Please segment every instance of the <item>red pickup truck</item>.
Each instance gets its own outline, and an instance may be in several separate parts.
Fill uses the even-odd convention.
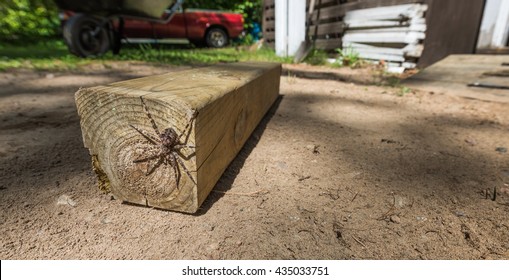
[[[239,37],[242,33],[244,20],[241,14],[209,10],[183,9],[180,5],[176,7],[169,7],[163,14],[160,19],[147,18],[142,16],[106,16],[94,14],[78,13],[68,10],[61,12],[60,16],[64,29],[64,38],[71,52],[82,57],[100,56],[111,49],[116,54],[120,49],[121,39],[134,42],[141,40],[186,39],[198,46],[204,45],[214,48],[226,47],[230,39]]]
[[[147,34],[152,39],[176,38],[187,39],[194,43],[201,45],[205,43],[209,47],[223,47],[228,44],[228,39],[237,37],[242,34],[244,21],[241,14],[223,12],[217,11],[207,10],[187,9],[185,10],[179,9],[168,23],[153,23],[148,21],[138,20],[125,20],[124,35],[128,38],[147,38]],[[169,16],[166,11],[162,18]]]

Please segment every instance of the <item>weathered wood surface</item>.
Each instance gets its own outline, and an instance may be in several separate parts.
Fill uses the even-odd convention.
[[[159,208],[192,213],[196,212],[229,164],[234,158],[259,122],[278,96],[281,65],[274,63],[237,63],[196,69],[130,80],[103,86],[81,89],[75,95],[78,112],[80,116],[84,144],[92,156],[94,169],[98,175],[100,187],[111,191],[118,200]],[[147,171],[156,164],[157,159],[138,163],[132,162],[157,152],[159,147],[151,143],[132,127],[138,128],[158,139],[139,97],[141,97],[161,133],[167,128],[174,128],[179,134],[189,121],[195,109],[198,113],[190,132],[187,144],[196,148],[182,148],[182,154],[188,159],[182,159],[181,176],[180,182],[177,187],[173,168],[168,164],[162,164],[147,176]],[[193,180],[186,174],[185,169],[190,171]]]
[[[507,77],[493,76],[492,73],[502,71],[509,67],[501,65],[509,60],[509,55],[451,55],[446,58],[421,71],[403,82],[404,85],[410,87],[422,90],[464,97],[472,99],[509,103],[509,90],[469,87],[468,84],[477,82],[482,83],[509,86],[509,80]]]

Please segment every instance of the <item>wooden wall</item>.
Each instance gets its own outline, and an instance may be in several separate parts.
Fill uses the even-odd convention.
[[[347,1],[333,0],[315,0],[315,6],[312,18],[312,24],[310,30],[310,35],[313,40],[316,36],[316,47],[320,49],[329,50],[335,49],[341,47],[341,38],[344,26],[342,20],[342,18],[346,12],[354,10],[403,4],[418,3],[422,3],[422,0],[351,0]],[[318,23],[318,29],[315,28]]]
[[[418,67],[423,68],[428,66],[439,60],[443,59],[450,54],[473,54],[476,50],[477,42],[485,4],[485,0],[427,0],[429,7],[426,19],[427,28],[426,37],[424,41],[424,49],[421,57],[418,63]]]

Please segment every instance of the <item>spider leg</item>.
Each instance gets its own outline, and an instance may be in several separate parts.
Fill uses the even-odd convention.
[[[197,184],[192,176],[190,172],[185,166],[181,159],[179,157],[175,156],[176,159],[180,164],[188,176],[193,182],[196,185]]]
[[[175,154],[171,153],[167,154],[168,158],[167,159],[170,164],[173,167],[175,178],[177,190],[179,188],[180,178],[181,178],[181,174]]]
[[[164,157],[162,156],[161,155],[159,159],[156,163],[156,164],[149,169],[148,167],[147,169],[146,176],[150,175],[152,172],[164,162]]]
[[[155,138],[143,130],[136,127],[130,124],[128,125],[130,126],[139,133],[146,139],[151,143],[155,145],[158,145],[158,142],[160,142],[160,140]]]
[[[174,151],[182,158],[185,160],[189,160],[190,159],[194,156],[197,155],[195,154],[197,153],[193,152],[187,156],[182,153],[179,149],[175,149]]]
[[[177,189],[179,188],[179,184],[181,176],[181,172],[179,167],[178,164],[176,164],[173,166],[175,174],[176,182]]]
[[[161,135],[158,128],[149,111],[148,112],[148,108],[141,95],[140,98],[140,99],[142,103],[143,108],[145,112],[151,123],[154,130],[158,136]]]
[[[137,163],[149,161],[153,159],[157,158],[161,156],[161,153],[156,153],[158,154],[151,155],[145,158],[140,158],[133,161],[133,163]]]
[[[198,114],[198,111],[195,109],[193,112],[193,114],[189,120],[186,126],[182,132],[178,137],[177,139],[180,141],[181,137],[185,134],[186,134],[186,137],[184,143],[187,143],[188,139],[189,139],[192,126],[193,121],[195,120]],[[185,131],[188,130],[187,132]]]
[[[193,145],[178,144],[180,145],[175,145],[174,148],[175,149],[189,148],[193,149],[197,147]]]
[[[179,144],[180,145],[175,145],[173,148],[173,150],[177,152],[178,155],[186,160],[187,160],[194,156],[196,153],[193,149],[192,153],[189,156],[185,156],[180,150],[184,148],[194,149],[197,147],[193,145],[189,145]]]

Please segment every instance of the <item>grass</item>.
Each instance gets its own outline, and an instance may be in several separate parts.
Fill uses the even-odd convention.
[[[328,55],[326,51],[318,49],[312,49],[308,55],[303,61],[311,65],[326,65],[327,63],[327,61]]]
[[[351,68],[358,68],[362,67],[365,63],[360,57],[358,52],[356,52],[353,48],[349,47],[343,49],[339,48],[335,50],[338,56],[335,63],[328,63],[329,53],[323,50],[317,49],[313,49],[308,55],[304,61],[305,62],[312,65],[326,65],[336,67],[342,67],[347,66]]]
[[[350,47],[347,47],[342,49],[340,48],[336,49],[336,51],[339,55],[338,62],[338,66],[349,66],[352,68],[356,68],[362,66],[363,62],[359,55],[359,53],[354,50],[354,49]]]
[[[10,45],[0,44],[0,71],[12,68],[48,69],[71,69],[76,68],[81,65],[89,63],[90,61],[76,57],[68,53],[67,49],[63,43],[56,41],[52,41],[50,42],[40,42],[28,45],[8,44]]]
[[[114,55],[110,52],[99,58],[80,58],[73,55],[68,52],[67,48],[63,42],[55,40],[56,41],[40,42],[26,45],[8,44],[0,44],[0,71],[16,68],[26,68],[40,70],[69,70],[78,68],[85,65],[98,62],[103,63],[111,61],[141,61],[161,64],[184,65],[207,65],[222,62],[253,61],[272,61],[286,63],[290,63],[293,58],[285,58],[277,57],[272,50],[263,48],[257,51],[249,51],[232,47],[219,49],[194,48],[189,45],[152,45],[146,44],[142,45],[132,44],[128,44],[124,45],[119,55]]]
[[[203,66],[218,63],[244,61],[271,61],[285,63],[292,63],[293,57],[284,58],[276,56],[273,50],[263,48],[257,51],[250,51],[246,48],[237,48],[233,47],[218,49],[195,48],[190,45],[170,45],[166,44],[152,45],[126,44],[122,49],[120,55],[114,55],[110,52],[99,58],[79,58],[69,53],[65,44],[58,40],[23,45],[17,44],[0,44],[0,71],[19,68],[41,70],[52,70],[63,71],[77,69],[90,64],[99,63],[107,66],[108,62],[123,61],[138,61],[159,64]],[[404,96],[412,91],[400,84],[400,77],[383,72],[381,72],[381,86],[387,86],[398,89],[397,96]],[[304,61],[313,65],[346,66],[345,64],[338,65],[326,63],[328,55],[325,51],[314,49]],[[349,66],[353,68],[363,63],[355,52],[340,52],[341,61],[348,61]]]

